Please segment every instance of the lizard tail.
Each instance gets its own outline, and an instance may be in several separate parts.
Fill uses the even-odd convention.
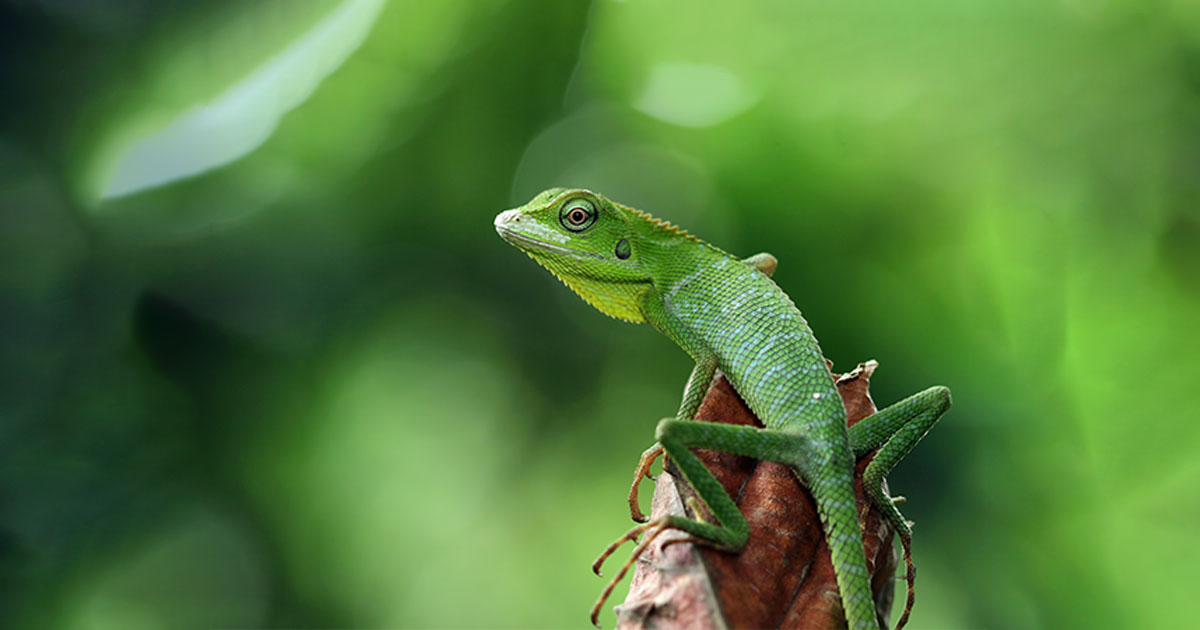
[[[830,551],[844,610],[849,628],[856,630],[879,627],[868,577],[861,530],[857,516],[851,476],[835,474],[814,479],[810,486],[816,500]]]

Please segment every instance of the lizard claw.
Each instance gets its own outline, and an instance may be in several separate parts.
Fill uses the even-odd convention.
[[[593,564],[593,571],[598,575],[602,575],[599,568],[607,558],[623,543],[630,540],[635,540],[643,531],[647,534],[635,548],[630,557],[607,585],[591,609],[591,622],[599,628],[598,619],[601,608],[611,593],[630,568],[656,538],[660,534],[668,529],[669,517],[662,516],[642,525],[636,526],[615,541],[606,548]]]
[[[648,521],[648,517],[641,511],[638,498],[639,484],[643,478],[655,479],[650,474],[650,469],[655,459],[663,454],[663,447],[657,443],[642,454],[632,482],[628,498],[631,517],[635,522],[643,523]]]

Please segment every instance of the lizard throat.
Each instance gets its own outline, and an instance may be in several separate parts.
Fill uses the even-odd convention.
[[[634,323],[642,323],[647,321],[641,307],[642,300],[646,293],[652,289],[652,282],[648,279],[616,278],[593,275],[581,268],[548,255],[542,252],[526,249],[526,253],[574,292],[587,303],[608,316]]]

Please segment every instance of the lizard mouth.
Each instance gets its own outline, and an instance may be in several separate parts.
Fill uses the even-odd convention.
[[[505,240],[521,249],[538,251],[556,254],[563,254],[579,258],[592,257],[590,258],[604,259],[601,255],[591,252],[581,251],[544,241],[511,229],[497,222],[496,229],[499,235]]]

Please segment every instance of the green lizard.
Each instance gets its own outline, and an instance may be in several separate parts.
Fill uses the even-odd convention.
[[[871,593],[854,490],[854,457],[880,449],[863,474],[864,489],[901,536],[908,568],[908,603],[897,627],[905,624],[912,602],[911,526],[882,487],[884,476],[918,443],[951,404],[947,387],[933,387],[892,405],[847,429],[844,408],[817,340],[792,300],[770,278],[776,259],[764,253],[742,261],[662,221],[586,190],[551,188],[525,205],[499,214],[493,224],[500,235],[557,276],[588,303],[616,319],[648,323],[671,338],[696,361],[677,415],[658,422],[655,445],[644,453],[629,497],[633,519],[646,522],[637,506],[636,487],[654,459],[665,451],[718,520],[717,524],[669,514],[641,524],[609,546],[593,566],[598,574],[600,565],[622,542],[647,534],[592,608],[593,624],[604,601],[632,563],[662,531],[678,528],[691,536],[685,539],[733,553],[745,547],[749,527],[732,498],[689,449],[697,448],[723,451],[786,464],[804,481],[815,498],[829,548],[847,621],[852,629],[876,628],[879,622]],[[765,426],[761,428],[693,421],[718,368]]]

